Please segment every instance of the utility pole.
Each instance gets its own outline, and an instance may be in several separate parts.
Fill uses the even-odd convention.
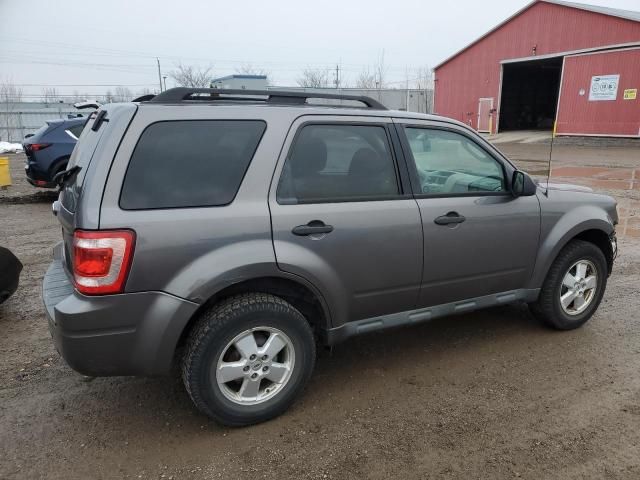
[[[163,75],[164,90],[166,91],[167,89],[166,85],[166,81],[167,75]]]
[[[340,68],[338,64],[336,65],[335,78],[335,87],[337,90],[340,86]]]
[[[159,83],[160,93],[163,91],[162,80],[161,70],[159,58],[157,56],[156,58],[157,62],[158,76]]]
[[[409,89],[409,72],[408,67],[405,67],[406,83],[406,110],[408,113],[409,109],[410,96]]]

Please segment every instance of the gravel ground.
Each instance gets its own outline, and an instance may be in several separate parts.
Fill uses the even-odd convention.
[[[603,189],[619,198],[625,229],[620,242],[621,252],[599,311],[583,329],[561,333],[543,328],[521,304],[438,320],[419,326],[363,336],[320,353],[315,373],[303,398],[286,415],[267,423],[244,429],[225,429],[201,416],[191,404],[178,378],[85,378],[71,371],[55,352],[48,333],[40,297],[40,282],[61,233],[50,211],[51,195],[36,191],[24,182],[21,156],[10,156],[16,185],[0,193],[0,244],[11,248],[25,264],[18,292],[0,308],[0,478],[239,478],[369,478],[373,479],[478,478],[585,478],[640,479],[640,295],[640,237],[638,233],[638,182],[626,178],[627,170],[640,166],[637,148],[588,148],[560,145],[555,154],[560,173],[575,174],[574,166],[616,167],[600,173],[570,180]],[[530,171],[542,170],[547,153],[545,145],[500,145],[501,149]]]

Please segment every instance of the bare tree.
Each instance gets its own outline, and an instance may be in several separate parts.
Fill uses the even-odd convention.
[[[21,128],[19,114],[14,113],[17,108],[17,103],[22,101],[22,90],[10,81],[8,80],[0,83],[0,107],[4,112],[0,116],[0,123],[5,129],[4,135],[0,136],[0,140],[5,140],[12,141],[12,138],[16,132],[13,131]],[[7,138],[2,138],[5,134]]]
[[[204,68],[179,64],[176,69],[169,73],[169,76],[174,79],[178,86],[202,88],[203,87],[209,87],[211,82],[211,73],[212,67]]]
[[[107,90],[103,98],[103,103],[112,103],[116,100],[114,100],[114,96],[111,90]]]
[[[75,103],[80,102],[86,100],[86,94],[82,95],[78,90],[73,90],[71,98],[72,103]]]
[[[56,88],[54,87],[45,87],[42,91],[42,101],[45,103],[58,103],[61,99],[59,94]]]
[[[113,96],[113,102],[127,102],[133,99],[133,94],[129,88],[121,86],[117,86],[115,89],[115,92]]]
[[[238,74],[249,75],[261,75],[268,76],[269,72],[264,69],[256,67],[250,63],[246,63],[236,68],[235,72]]]
[[[433,73],[432,69],[425,65],[421,67],[417,68],[415,77],[415,88],[422,90],[433,89]]]
[[[139,97],[152,94],[154,93],[150,88],[146,87],[137,92],[135,95],[136,98]]]
[[[360,72],[355,82],[356,88],[365,89],[376,89],[376,77],[375,73],[371,72],[370,67],[367,66]]]
[[[387,87],[386,80],[387,68],[385,62],[384,55],[384,51],[383,49],[376,63],[372,66],[366,65],[356,78],[356,88],[367,89],[381,89]]]
[[[22,89],[17,87],[10,81],[3,81],[0,85],[0,101],[5,103],[10,102],[22,102]]]
[[[376,79],[377,88],[385,88],[386,84],[386,80],[387,68],[385,62],[385,53],[383,49],[374,67],[374,71]]]
[[[246,63],[235,69],[235,73],[242,75],[262,75],[267,77],[267,86],[272,84],[271,80],[271,76],[272,76],[271,72],[265,69],[256,67],[250,63]]]
[[[302,73],[302,74],[297,80],[298,85],[302,87],[315,88],[328,88],[329,78],[328,71],[325,69],[314,69],[306,68]]]

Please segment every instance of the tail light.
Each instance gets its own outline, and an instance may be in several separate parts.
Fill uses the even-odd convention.
[[[30,144],[29,149],[32,151],[39,151],[44,149],[50,146],[52,144],[48,143],[33,143],[35,144]]]
[[[73,244],[73,271],[75,287],[81,293],[91,295],[122,293],[130,267],[133,254],[135,239],[135,233],[129,230],[92,231],[75,230]]]

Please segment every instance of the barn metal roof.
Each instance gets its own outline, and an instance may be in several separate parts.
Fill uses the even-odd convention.
[[[607,15],[640,22],[640,12],[613,8],[601,6],[597,6],[559,0],[541,0],[546,2],[578,9],[590,11]]]
[[[640,22],[640,12],[593,5],[564,1],[565,0],[534,0],[528,4],[475,40],[441,62],[434,67],[434,70],[442,66],[465,51],[472,46],[529,9],[535,4],[543,2],[592,12],[638,22]]]

